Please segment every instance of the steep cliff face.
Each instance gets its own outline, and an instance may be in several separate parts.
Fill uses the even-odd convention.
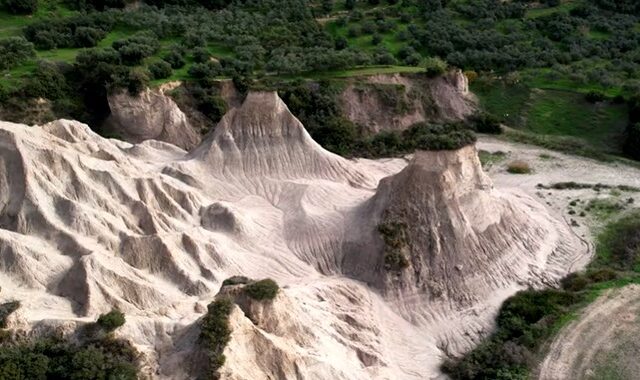
[[[407,260],[406,269],[387,270],[384,287],[389,291],[400,294],[421,291],[431,300],[440,300],[461,305],[470,305],[487,296],[490,292],[506,283],[521,281],[534,283],[540,280],[534,267],[552,269],[547,263],[563,256],[576,239],[566,226],[545,214],[544,209],[531,199],[494,190],[488,177],[483,173],[474,147],[470,146],[454,152],[416,152],[413,162],[400,173],[381,182],[377,195],[372,201],[377,209],[381,210],[380,224],[385,242],[384,255],[404,255]],[[552,273],[546,276],[550,282],[558,275]],[[395,230],[388,231],[391,226],[397,226]]]
[[[462,120],[473,113],[477,107],[475,97],[469,92],[467,79],[461,71],[456,70],[439,77],[430,79],[423,76],[394,74],[390,75],[377,75],[358,79],[349,84],[340,96],[345,116],[354,123],[363,127],[367,133],[374,134],[381,131],[402,130],[417,122],[424,121],[437,122]]]
[[[165,94],[165,88],[158,88],[154,89],[147,89],[134,97],[125,91],[109,95],[108,100],[111,113],[107,121],[107,125],[125,140],[130,142],[137,143],[152,139],[169,143],[188,150],[198,145],[201,140],[201,135],[198,129],[192,125],[187,116],[169,96]]]
[[[575,247],[580,245],[579,240],[564,223],[550,216],[542,206],[523,193],[494,189],[491,181],[483,172],[474,147],[469,146],[456,151],[417,151],[409,164],[399,173],[381,180],[376,194],[352,214],[353,224],[360,220],[359,225],[345,244],[344,273],[363,280],[380,289],[407,319],[428,324],[447,315],[456,315],[456,310],[480,310],[500,298],[500,293],[515,286],[539,286],[552,283],[565,274],[576,256]],[[451,353],[465,350],[470,342],[463,339],[450,339],[451,333],[445,323],[440,332]]]
[[[408,166],[402,160],[350,161],[331,153],[317,145],[274,92],[250,93],[241,107],[229,111],[209,137],[189,153],[171,144],[150,140],[137,145],[99,137],[85,125],[65,119],[37,127],[0,122],[0,301],[20,299],[24,326],[91,320],[114,307],[126,312],[127,322],[118,333],[131,339],[144,354],[147,369],[157,377],[170,379],[195,378],[198,364],[185,365],[198,339],[197,322],[225,279],[238,274],[254,278],[274,278],[281,286],[281,293],[270,306],[236,307],[231,319],[234,331],[226,351],[227,361],[221,372],[229,379],[291,378],[380,379],[422,379],[437,375],[443,341],[455,350],[467,349],[504,298],[523,285],[556,281],[567,269],[566,263],[581,253],[561,222],[556,222],[541,206],[522,194],[495,190],[481,171],[473,147],[454,152],[419,152]],[[378,226],[390,224],[389,232],[400,231],[395,239],[383,239]],[[385,258],[396,248],[406,261]]]

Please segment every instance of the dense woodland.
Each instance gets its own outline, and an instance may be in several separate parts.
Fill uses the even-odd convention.
[[[182,0],[134,2],[118,0],[3,0],[0,15],[0,113],[4,119],[22,121],[30,106],[28,99],[46,98],[53,104],[48,118],[69,117],[90,123],[99,133],[102,120],[109,114],[106,93],[122,89],[135,93],[166,81],[181,80],[190,83],[198,108],[215,123],[226,110],[212,83],[222,78],[231,78],[246,87],[265,85],[285,91],[292,80],[348,76],[355,67],[379,67],[381,72],[403,71],[410,67],[422,68],[428,75],[438,75],[447,65],[464,69],[486,110],[511,126],[543,134],[580,136],[607,153],[635,155],[632,143],[623,144],[625,125],[632,136],[636,123],[628,123],[627,101],[640,91],[640,12],[637,2],[630,0],[548,0],[544,1],[452,0]],[[319,142],[329,144],[340,135],[351,135],[352,125],[336,122],[337,118],[317,129],[329,136]],[[583,132],[573,126],[575,119],[584,126]],[[314,122],[318,115],[311,115],[306,121]],[[338,147],[337,152],[356,151]],[[542,89],[542,94],[529,90]]]

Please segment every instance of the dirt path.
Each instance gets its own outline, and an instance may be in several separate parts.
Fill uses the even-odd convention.
[[[619,212],[635,206],[640,200],[640,193],[636,191],[620,191],[616,189],[603,189],[598,191],[591,188],[558,190],[552,189],[540,189],[539,184],[547,186],[555,183],[568,182],[591,184],[602,184],[610,186],[624,186],[640,188],[640,169],[615,162],[609,163],[564,154],[533,146],[509,142],[490,137],[481,137],[477,144],[478,150],[493,153],[500,152],[504,154],[485,169],[492,179],[496,187],[513,187],[518,188],[530,194],[546,205],[551,212],[562,218],[571,226],[575,234],[581,238],[586,247],[587,254],[573,264],[572,269],[578,270],[584,267],[591,259],[593,251],[593,235],[601,227],[606,216],[602,213],[612,210],[600,211],[589,206],[596,202],[605,206],[621,207],[611,212]],[[508,164],[514,161],[522,161],[527,163],[533,171],[529,174],[512,174],[507,171]]]
[[[639,321],[640,307],[640,285],[630,285],[623,288],[607,291],[581,313],[578,319],[567,326],[560,332],[551,345],[549,353],[541,365],[538,380],[572,379],[637,379],[640,368],[640,363],[637,359],[640,348],[640,325]]]

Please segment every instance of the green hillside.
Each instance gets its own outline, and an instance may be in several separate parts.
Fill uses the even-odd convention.
[[[223,111],[210,84],[219,78],[231,78],[250,86],[267,81],[273,88],[280,80],[307,79],[328,79],[380,73],[420,72],[429,57],[440,57],[450,65],[465,70],[484,108],[512,127],[539,134],[570,136],[582,139],[605,153],[621,153],[623,136],[628,117],[625,102],[640,91],[640,13],[634,1],[582,0],[555,1],[443,0],[262,0],[152,0],[128,5],[126,0],[39,0],[4,0],[0,16],[0,87],[0,115],[11,119],[13,108],[26,99],[43,97],[53,101],[55,117],[72,117],[97,125],[106,114],[105,94],[120,87],[134,92],[144,87],[178,79],[195,85],[202,108],[212,109],[210,116],[215,120]]]

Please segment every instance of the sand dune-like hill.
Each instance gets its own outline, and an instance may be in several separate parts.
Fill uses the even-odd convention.
[[[34,128],[0,121],[0,298],[21,300],[22,306],[10,322],[17,327],[93,320],[97,315],[118,307],[128,318],[119,334],[131,340],[145,356],[145,373],[152,378],[174,379],[195,378],[198,362],[186,365],[197,341],[197,323],[227,277],[274,278],[283,290],[267,305],[247,307],[236,306],[231,316],[232,337],[225,351],[226,361],[220,372],[226,379],[424,379],[439,375],[438,366],[444,352],[458,353],[470,347],[479,334],[485,333],[500,302],[519,288],[555,283],[583,251],[567,227],[527,195],[511,189],[496,189],[482,171],[474,146],[448,152],[417,152],[409,163],[402,160],[347,160],[327,151],[314,141],[274,92],[250,93],[242,106],[228,111],[213,133],[189,153],[172,145],[151,140],[136,145],[99,136],[79,122],[62,120]],[[385,226],[397,226],[391,236],[382,234]],[[389,256],[403,257],[402,265],[395,265]]]

